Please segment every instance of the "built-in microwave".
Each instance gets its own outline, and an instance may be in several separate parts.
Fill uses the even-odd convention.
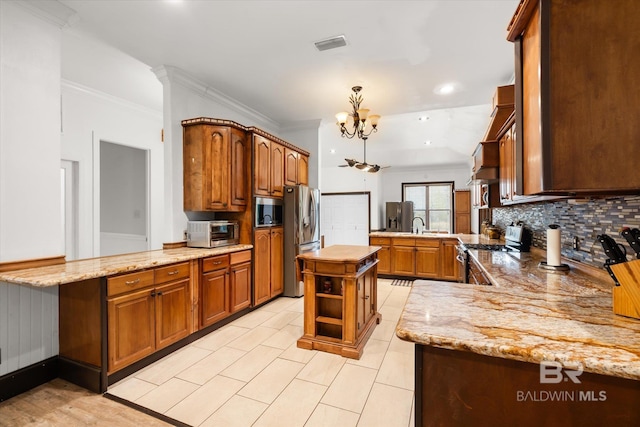
[[[283,203],[282,199],[255,197],[255,227],[266,227],[280,225],[283,223]]]
[[[239,225],[237,221],[219,220],[217,221],[188,221],[187,228],[187,246],[192,247],[209,248],[239,244]]]

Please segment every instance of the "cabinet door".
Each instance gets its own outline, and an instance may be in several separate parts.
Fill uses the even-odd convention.
[[[136,361],[141,359],[155,351],[155,327],[154,300],[151,287],[144,290],[138,291],[118,297],[108,299],[107,304],[108,308],[108,372],[111,373],[123,368]]]
[[[416,250],[416,269],[415,274],[420,277],[427,278],[438,278],[440,275],[440,247],[418,247]]]
[[[230,271],[231,301],[230,308],[231,314],[250,306],[251,290],[251,262],[248,262],[231,266]]]
[[[247,204],[247,200],[249,196],[248,183],[248,178],[249,174],[247,169],[251,166],[248,160],[250,155],[247,133],[239,129],[231,128],[231,151],[230,202],[232,206],[237,208],[236,210],[244,210]]]
[[[285,147],[285,174],[284,185],[294,185],[298,184],[298,158],[299,154],[295,151]]]
[[[271,278],[270,231],[269,229],[260,229],[255,231],[254,248],[254,305],[258,305],[270,298],[271,294],[271,290],[270,286]]]
[[[511,193],[512,195],[512,183],[514,178],[512,166],[514,162],[513,159],[513,146],[511,138],[511,131],[509,131],[499,140],[500,160],[500,177],[499,181],[500,197],[501,204],[512,200]]]
[[[377,266],[377,272],[383,274],[391,274],[391,257],[390,259],[391,253],[390,246],[381,246],[380,252],[378,250],[378,258],[379,262]]]
[[[415,247],[393,246],[391,250],[391,256],[392,274],[405,275],[415,275]]]
[[[470,215],[471,206],[470,194],[470,190],[456,190],[455,193],[455,233],[468,234],[471,232],[470,228],[471,224]]]
[[[299,154],[298,157],[298,172],[297,170],[298,178],[298,183],[304,185],[308,185],[309,157],[305,155]]]
[[[205,177],[205,195],[207,198],[207,205],[204,207],[208,210],[225,210],[229,207],[230,169],[229,142],[229,128],[214,126],[208,126],[204,133],[203,143],[204,167],[203,173]]]
[[[275,227],[271,229],[270,249],[271,253],[271,288],[270,297],[272,298],[283,293],[283,280],[284,257],[283,227]]]
[[[182,280],[168,283],[164,285],[156,287],[155,292],[156,334],[156,349],[163,348],[188,336],[190,332],[190,323],[191,313],[190,304],[191,300],[190,293],[189,279]]]
[[[202,275],[201,288],[201,299],[200,303],[201,309],[201,323],[203,327],[214,323],[227,317],[230,313],[229,303],[230,299],[229,294],[229,281],[228,268],[208,272]]]
[[[442,240],[441,251],[441,278],[445,280],[452,280],[457,281],[459,276],[458,268],[459,264],[456,259],[457,255],[456,246],[458,241],[451,239]]]
[[[271,153],[270,172],[271,176],[270,187],[270,195],[277,197],[282,197],[283,195],[284,176],[285,170],[284,162],[285,158],[285,151],[283,146],[272,141],[270,142],[271,148]]]
[[[269,196],[271,191],[270,186],[270,164],[271,156],[270,141],[263,137],[258,135],[254,135],[254,193],[257,195]]]

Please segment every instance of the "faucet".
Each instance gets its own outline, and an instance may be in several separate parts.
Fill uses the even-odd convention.
[[[425,224],[424,220],[420,217],[414,217],[412,221],[412,228],[413,226],[414,221],[415,223],[415,219],[419,219],[421,222],[423,226],[423,230],[426,227]],[[416,228],[415,234],[418,234],[418,228]]]

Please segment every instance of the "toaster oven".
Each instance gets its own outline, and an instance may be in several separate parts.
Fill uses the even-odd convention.
[[[187,247],[209,248],[239,244],[239,225],[237,221],[218,220],[216,221],[189,221],[187,225]]]

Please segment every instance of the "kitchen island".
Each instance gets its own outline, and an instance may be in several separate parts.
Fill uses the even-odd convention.
[[[619,425],[640,425],[640,375],[640,321],[613,314],[611,296],[612,284],[606,275],[596,275],[575,267],[565,273],[540,270],[537,263],[545,258],[541,252],[516,253],[469,250],[470,255],[478,261],[494,286],[482,286],[459,283],[424,281],[415,281],[396,331],[399,338],[416,343],[416,426],[441,425],[604,425],[615,422]]]
[[[326,248],[298,255],[297,260],[302,264],[300,271],[304,279],[305,298],[304,303],[304,334],[297,342],[297,347],[329,352],[356,359],[360,358],[367,340],[372,333],[376,324],[380,324],[381,316],[377,309],[377,253],[381,247],[372,246],[334,245]]]

